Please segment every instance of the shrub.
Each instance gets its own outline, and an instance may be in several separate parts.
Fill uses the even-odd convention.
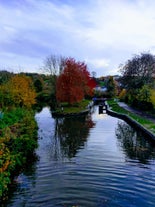
[[[24,164],[26,164],[27,159],[33,154],[34,150],[37,146],[37,126],[34,118],[34,114],[33,111],[22,108],[16,108],[9,111],[5,111],[4,114],[3,119],[0,120],[0,174],[1,172],[0,181],[0,198],[8,189],[8,185],[10,184],[12,177],[17,169],[18,169],[22,168]]]

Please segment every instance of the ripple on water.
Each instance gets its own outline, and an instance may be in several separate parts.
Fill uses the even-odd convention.
[[[36,116],[39,126],[39,132],[42,139],[38,140],[40,146],[37,150],[40,160],[36,162],[36,171],[29,175],[24,174],[20,175],[22,182],[18,184],[18,190],[14,192],[13,199],[9,202],[8,207],[83,207],[155,207],[155,166],[154,157],[144,156],[140,159],[139,151],[134,151],[136,142],[143,148],[150,145],[145,143],[139,138],[134,140],[127,135],[132,134],[132,131],[127,127],[123,128],[123,124],[118,127],[118,119],[105,115],[98,115],[96,110],[90,119],[90,117],[85,120],[73,120],[75,124],[73,131],[70,129],[71,121],[62,120],[55,125],[56,121],[52,119],[48,107]],[[155,151],[154,149],[150,147],[150,154]],[[127,130],[131,133],[123,133]],[[116,137],[116,129],[118,134]],[[79,137],[77,136],[78,131]]]

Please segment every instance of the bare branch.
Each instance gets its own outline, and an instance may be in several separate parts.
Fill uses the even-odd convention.
[[[47,73],[53,76],[56,76],[60,74],[64,68],[65,60],[67,58],[65,58],[61,56],[57,56],[52,54],[53,55],[48,56],[44,61],[44,63],[43,70]]]

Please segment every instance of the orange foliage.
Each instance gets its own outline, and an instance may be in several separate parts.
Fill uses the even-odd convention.
[[[31,105],[35,104],[35,100],[36,96],[35,90],[33,88],[32,84],[32,80],[30,78],[23,75],[22,76],[18,75],[13,76],[11,79],[7,84],[8,89],[9,87],[9,91],[11,95],[12,101],[15,105],[25,106],[27,107],[31,107]]]
[[[0,173],[4,172],[5,171],[6,171],[10,164],[10,157],[8,155],[8,149],[3,142],[2,144],[1,142],[0,149],[0,161],[1,159],[0,166]]]
[[[9,159],[8,161],[7,159],[5,163],[4,163],[2,168],[0,168],[0,173],[4,172],[4,170],[5,172],[8,167],[10,163]]]

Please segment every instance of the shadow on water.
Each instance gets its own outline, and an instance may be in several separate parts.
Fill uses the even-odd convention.
[[[136,160],[135,159],[139,160],[140,163],[144,164],[148,164],[150,160],[155,158],[155,145],[152,144],[154,143],[149,142],[140,131],[135,131],[131,126],[124,122],[118,122],[118,124],[116,130],[116,136],[119,142],[119,147],[120,145],[123,149],[128,158],[132,159]]]
[[[89,134],[89,129],[93,127],[95,125],[91,118],[91,116],[82,116],[80,117],[75,117],[59,118],[55,119],[55,127],[54,134],[52,138],[51,149],[52,150],[51,153],[52,153],[54,158],[57,160],[61,157],[62,158],[66,157],[67,158],[71,158],[75,156],[78,150],[79,149],[84,146],[85,143]]]
[[[19,194],[21,199],[25,193],[31,189],[32,187],[36,185],[36,165],[38,158],[36,155],[29,163],[26,163],[26,165],[23,170],[19,175],[15,177],[13,181],[10,185],[10,188],[8,192],[5,197],[4,197],[2,201],[0,201],[0,206],[2,207],[6,207],[11,206],[12,203],[14,203],[14,197],[16,197],[16,193],[18,196]],[[24,201],[22,206],[24,207]],[[17,203],[18,203],[18,198],[17,201],[16,199]],[[18,204],[17,206],[19,206]],[[20,199],[19,200],[20,202]]]

